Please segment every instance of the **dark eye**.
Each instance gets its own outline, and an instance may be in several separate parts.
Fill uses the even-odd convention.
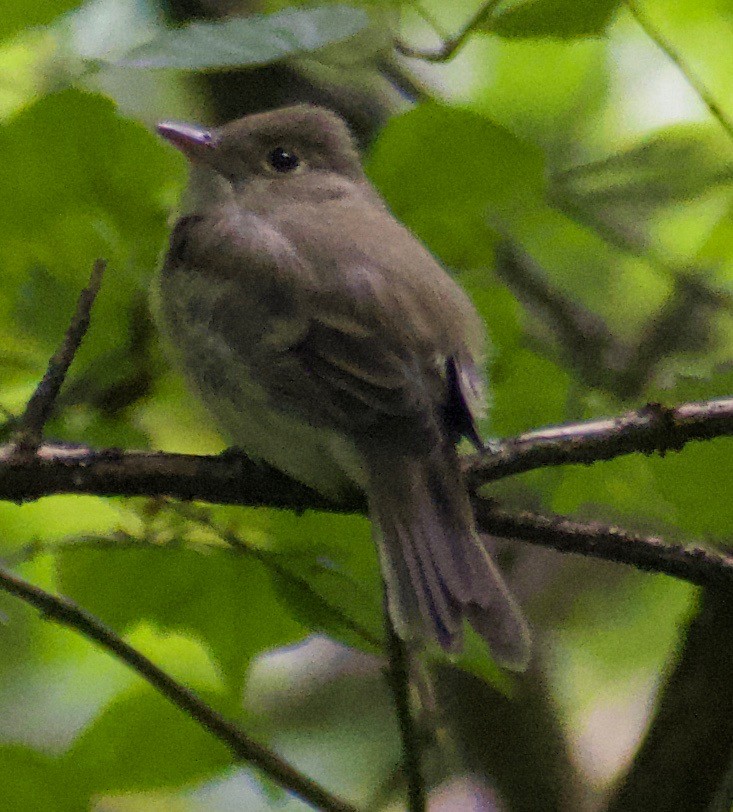
[[[281,147],[277,147],[269,154],[268,159],[270,166],[278,172],[285,173],[292,171],[299,166],[300,160],[297,155]]]

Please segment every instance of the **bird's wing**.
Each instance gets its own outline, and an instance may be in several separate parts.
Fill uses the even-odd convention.
[[[268,393],[272,406],[298,414],[313,424],[337,428],[357,439],[397,438],[408,447],[425,447],[439,432],[474,437],[475,429],[467,399],[468,381],[480,378],[468,349],[451,335],[451,303],[439,295],[455,286],[420,244],[394,221],[395,233],[384,235],[390,250],[376,252],[363,244],[361,228],[346,232],[333,227],[334,217],[324,217],[324,233],[297,234],[287,223],[258,222],[256,218],[239,218],[235,232],[223,233],[221,222],[232,223],[232,217],[213,223],[191,218],[175,230],[166,266],[206,268],[221,276],[244,295],[221,297],[210,315],[210,328],[217,330]],[[416,266],[412,279],[406,278],[398,260],[407,256]],[[340,263],[333,273],[323,273],[328,263]],[[395,252],[395,240],[405,240],[404,250]],[[197,233],[196,241],[185,239],[192,229]]]
[[[357,440],[397,437],[408,446],[424,446],[439,427],[439,403],[444,400],[445,382],[437,360],[423,358],[406,348],[392,345],[376,330],[353,316],[312,311],[302,316],[300,331],[292,330],[294,322],[291,317],[286,328],[276,320],[257,352],[251,356],[257,380],[265,381],[273,403],[300,414],[315,425],[322,423],[342,431]]]

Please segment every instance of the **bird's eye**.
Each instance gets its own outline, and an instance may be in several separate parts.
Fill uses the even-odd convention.
[[[285,173],[295,170],[300,164],[300,160],[297,155],[289,151],[282,147],[276,147],[268,156],[268,162],[271,167],[278,172]]]

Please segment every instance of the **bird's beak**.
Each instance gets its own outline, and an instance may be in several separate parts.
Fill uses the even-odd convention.
[[[156,127],[157,133],[182,152],[190,161],[209,163],[211,159],[218,140],[212,132],[203,128],[188,124],[173,122],[161,122]]]

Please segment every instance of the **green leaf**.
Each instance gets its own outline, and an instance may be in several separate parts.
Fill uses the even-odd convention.
[[[381,577],[368,522],[363,517],[326,515],[310,512],[303,516],[273,511],[268,514],[266,529],[278,554],[269,554],[263,559],[266,565],[278,568],[273,573],[273,582],[279,596],[295,617],[315,631],[323,632],[348,645],[372,652],[379,647],[383,630]]]
[[[86,729],[59,763],[70,784],[76,780],[91,796],[105,793],[139,791],[164,787],[177,787],[204,780],[221,772],[232,763],[232,755],[226,747],[181,710],[150,688],[144,688],[117,699],[106,708],[95,722]],[[212,696],[202,695],[203,701],[212,702]]]
[[[655,460],[656,485],[660,494],[670,504],[675,523],[684,533],[697,539],[708,537],[729,540],[733,523],[733,502],[726,484],[729,480],[733,455],[733,442],[726,437],[709,442],[691,444],[679,453],[667,455],[663,460]]]
[[[403,115],[391,119],[382,132],[373,150],[369,164],[369,174],[386,197],[399,218],[409,222],[414,213],[437,207],[439,211],[471,211],[483,217],[492,210],[501,212],[533,201],[544,194],[544,159],[540,150],[489,119],[473,112],[435,103],[426,103]]]
[[[395,215],[447,264],[464,268],[491,265],[496,235],[489,226],[511,219],[517,211],[534,209],[545,194],[544,158],[540,150],[489,119],[470,111],[436,103],[425,103],[407,113],[390,120],[379,136],[369,160],[368,173],[387,201]]]
[[[463,650],[458,654],[450,655],[449,659],[452,665],[483,680],[494,687],[504,695],[511,697],[515,688],[515,683],[513,674],[499,667],[492,658],[486,643],[468,624],[464,622],[464,639]],[[442,653],[434,653],[435,660],[440,663],[446,656]]]
[[[68,326],[70,316],[74,311],[76,298],[72,289],[42,266],[35,266],[30,269],[24,281],[17,289],[14,311],[13,315],[17,324],[21,327],[24,333],[42,336],[63,336]],[[55,307],[39,307],[39,302],[55,302]]]
[[[485,29],[504,37],[542,37],[567,39],[602,35],[611,22],[621,0],[526,0],[518,4],[513,5],[504,11],[489,17],[484,25]]]
[[[112,349],[128,343],[130,295],[140,286],[142,273],[152,273],[167,230],[168,207],[164,204],[172,189],[181,187],[184,177],[184,164],[141,126],[119,116],[110,100],[88,93],[71,90],[45,97],[0,130],[0,196],[13,203],[0,208],[0,264],[3,268],[4,287],[0,292],[0,316],[12,311],[28,332],[55,347],[62,336],[80,289],[86,284],[93,260],[103,255],[110,263],[95,309],[92,326],[77,361],[99,355],[102,348]],[[44,269],[30,277],[28,271],[33,267]]]
[[[124,383],[121,378],[128,376],[133,336],[140,336],[140,301],[146,298],[147,279],[155,269],[168,227],[169,204],[185,179],[185,164],[141,125],[119,116],[110,100],[74,89],[45,96],[0,128],[0,196],[13,204],[0,207],[0,265],[3,269],[3,284],[0,290],[0,321],[3,333],[13,335],[38,357],[37,365],[24,371],[0,363],[0,385],[3,405],[18,408],[10,395],[36,383],[66,330],[78,296],[87,281],[94,259],[105,257],[109,268],[94,308],[90,329],[72,367],[72,380],[92,379],[105,391]],[[123,425],[95,421],[93,441],[101,445],[148,444],[138,425],[131,433]],[[48,427],[78,441],[88,417],[66,415],[72,419]],[[7,353],[14,353],[13,343],[0,336]],[[154,363],[145,363],[145,371],[152,376],[157,371]],[[139,359],[143,358],[140,341],[135,348]]]
[[[638,518],[642,516],[647,520],[665,521],[670,519],[671,505],[664,500],[656,487],[652,460],[636,455],[630,455],[590,466],[573,466],[562,469],[560,481],[552,496],[551,509],[559,513],[568,514],[578,513],[598,515],[600,506],[604,506],[601,510],[606,517],[618,521],[620,516]]]
[[[42,754],[34,750],[18,745],[1,745],[0,750],[0,772],[3,795],[3,809],[7,812],[32,812],[43,810],[47,812],[75,812],[86,807],[88,796],[67,780],[58,760]]]
[[[667,663],[678,642],[680,630],[695,602],[696,588],[685,582],[663,576],[654,576],[627,568],[598,581],[603,588],[589,588],[576,595],[564,620],[555,631],[562,655],[559,678],[564,685],[560,694],[571,691],[576,705],[593,705],[597,700],[599,692],[604,693],[606,684],[615,688],[624,679],[637,680],[639,673],[656,673]]]
[[[477,56],[491,65],[490,81],[481,82],[472,95],[471,106],[543,148],[557,162],[569,153],[575,157],[586,127],[596,122],[609,89],[607,43],[601,39],[501,39],[484,37],[473,46],[479,52]]]
[[[2,13],[0,17],[0,40],[7,38],[21,30],[48,24],[55,20],[58,16],[81,4],[79,0],[35,0],[31,2],[24,0],[3,0]]]
[[[529,350],[517,348],[514,350],[498,355],[492,382],[493,405],[492,409],[491,430],[492,435],[509,436],[530,430],[534,427],[561,422],[566,419],[568,398],[571,378],[568,372],[553,362]]]
[[[265,651],[293,643],[303,638],[308,631],[284,612],[273,588],[268,570],[259,561],[234,553],[226,548],[204,550],[171,546],[159,547],[131,542],[128,546],[96,548],[85,545],[65,547],[56,554],[60,589],[121,633],[142,621],[147,621],[158,628],[194,637],[207,646],[233,690],[240,687],[251,658]]]
[[[702,127],[697,124],[679,125],[662,130],[630,148],[597,162],[569,170],[553,179],[555,187],[561,194],[570,196],[581,205],[590,209],[616,213],[620,210],[630,218],[648,213],[658,207],[694,198],[715,186],[733,183],[733,153],[728,136],[715,129]]]
[[[290,610],[295,618],[315,631],[324,633],[350,646],[375,653],[381,652],[382,617],[380,600],[373,601],[369,590],[365,589],[347,574],[321,560],[305,560],[301,558],[281,567],[279,573],[273,573],[273,584],[279,597]]]
[[[118,60],[117,64],[140,68],[174,68],[186,70],[203,70],[267,64],[284,58],[311,52],[352,37],[367,28],[370,19],[363,9],[342,5],[330,5],[306,9],[291,9],[269,15],[252,15],[245,18],[234,18],[222,22],[202,23],[196,22],[180,28],[167,31],[151,42],[134,49]]]

